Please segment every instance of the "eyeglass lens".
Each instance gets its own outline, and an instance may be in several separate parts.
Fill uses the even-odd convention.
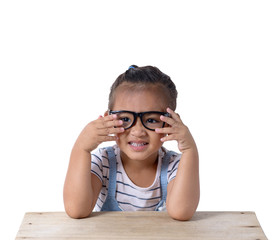
[[[150,129],[156,130],[154,129],[159,128],[163,127],[164,122],[160,120],[161,113],[143,113],[142,116],[141,120],[144,126]],[[131,127],[134,123],[135,117],[133,113],[125,112],[120,112],[122,113],[117,113],[118,119],[123,121],[123,127],[126,129]]]

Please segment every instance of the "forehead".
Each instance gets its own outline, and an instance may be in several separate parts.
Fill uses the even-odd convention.
[[[168,97],[165,92],[163,87],[152,85],[143,87],[130,87],[123,85],[125,86],[120,86],[116,89],[114,99],[113,110],[126,110],[138,112],[151,111],[165,111],[168,106]]]

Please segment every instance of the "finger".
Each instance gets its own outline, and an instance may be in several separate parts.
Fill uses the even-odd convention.
[[[103,126],[106,128],[111,128],[122,127],[123,125],[123,121],[121,120],[114,120],[112,121],[104,122]]]
[[[110,114],[112,115],[107,115],[103,117],[104,122],[109,122],[117,119],[118,118],[116,114]]]
[[[175,140],[177,140],[177,135],[175,134],[172,134],[168,135],[164,137],[163,137],[160,139],[162,143],[163,142]]]
[[[156,128],[155,131],[156,133],[163,134],[171,134],[175,132],[173,128],[171,127],[166,127],[164,128]]]
[[[105,124],[105,122],[110,121],[112,121],[117,118],[115,115],[111,115],[103,117],[102,115],[98,115],[100,116],[96,119],[96,123],[97,123],[99,128],[100,128],[102,127],[100,126]],[[95,122],[94,120],[93,122]]]
[[[107,118],[108,119],[102,118],[104,119],[100,119],[100,123],[98,128],[102,129],[105,128],[120,127],[123,125],[123,121],[122,120],[118,120],[113,118],[114,119],[110,118],[109,119]]]
[[[160,115],[160,118],[161,120],[169,125],[171,125],[171,126],[175,124],[176,122],[173,118],[162,115],[161,117]]]
[[[117,115],[115,114],[109,114],[111,115],[107,115],[103,117],[104,116],[99,116],[98,119],[101,119],[106,122],[109,121],[111,121],[117,119]]]
[[[167,111],[175,121],[177,121],[181,122],[181,118],[180,118],[179,114],[175,113],[172,109],[168,108],[167,107]]]
[[[116,136],[104,136],[100,137],[100,140],[103,142],[111,141],[115,141],[119,138]]]
[[[109,127],[106,127],[102,128],[98,128],[97,130],[97,134],[100,136],[105,136],[115,134],[121,133],[125,131],[126,130],[122,127],[115,127],[107,128]]]

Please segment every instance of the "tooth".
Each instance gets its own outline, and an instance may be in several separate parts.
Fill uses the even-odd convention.
[[[131,145],[136,146],[136,147],[146,145],[143,143],[139,143],[139,144],[132,142]]]

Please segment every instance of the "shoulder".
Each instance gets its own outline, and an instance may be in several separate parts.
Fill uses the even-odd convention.
[[[104,159],[108,158],[108,154],[107,153],[106,148],[99,148],[97,149],[92,152],[91,151],[91,156],[92,160],[98,160],[102,162],[103,159],[106,158]]]
[[[179,162],[180,162],[181,154],[180,154],[176,152],[167,150],[166,148],[162,147],[161,150],[163,156],[163,160],[166,156],[168,158],[167,161],[168,161],[167,172],[168,183],[175,178],[177,173]]]
[[[106,147],[102,147],[95,150],[91,152],[91,156],[92,160],[99,160],[101,162],[108,161],[109,154],[107,153],[110,151],[114,152],[116,157],[118,154],[119,156],[120,152],[119,147],[117,145],[113,145],[113,146]]]
[[[103,180],[108,178],[109,174],[109,170],[110,166],[109,161],[109,156],[108,151],[112,150],[114,152],[118,152],[118,147],[116,146],[113,146],[109,147],[102,147],[95,150],[91,152],[91,172],[94,173],[103,183]]]
[[[181,154],[174,151],[169,150],[163,147],[161,147],[159,151],[159,156],[163,158],[166,157],[170,158],[169,159],[169,164],[173,163],[172,162],[180,160],[181,156]]]

